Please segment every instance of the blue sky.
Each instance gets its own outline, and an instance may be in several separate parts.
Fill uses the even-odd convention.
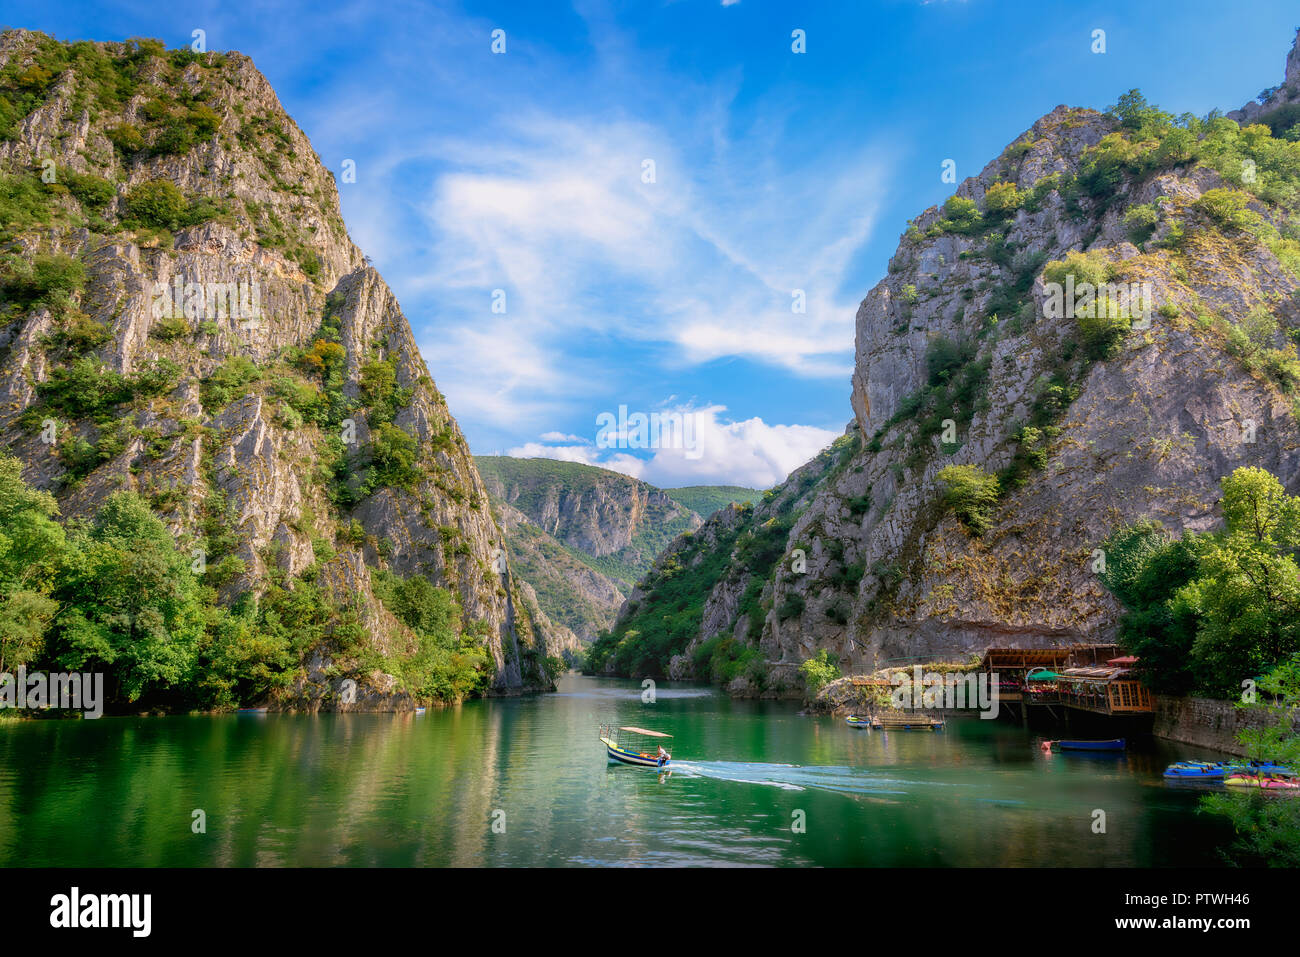
[[[974,174],[1037,119],[1060,103],[1103,109],[1131,87],[1172,112],[1235,108],[1278,81],[1300,14],[1293,3],[1006,1],[780,3],[773,0],[642,0],[622,2],[167,3],[140,3],[0,4],[0,21],[77,40],[156,36],[174,48],[203,28],[210,49],[235,49],[252,56],[336,176],[353,159],[357,182],[340,184],[344,216],[353,237],[395,289],[435,377],[476,453],[539,454],[609,465],[664,486],[704,483],[773,484],[840,433],[851,415],[848,399],[856,305],[881,277],[908,219],[953,192],[939,177],[944,159],[955,160],[959,178]],[[696,415],[695,451],[598,448],[597,417],[628,412],[688,411]],[[1095,29],[1106,30],[1106,54],[1090,52]],[[806,53],[791,52],[794,29],[806,31]],[[505,54],[490,49],[496,29],[505,30]],[[791,312],[794,290],[804,291],[806,312]],[[493,312],[493,290],[505,291],[505,313]]]

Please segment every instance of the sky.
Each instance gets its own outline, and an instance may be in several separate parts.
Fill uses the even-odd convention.
[[[433,375],[476,454],[544,456],[611,467],[665,488],[702,483],[771,487],[839,435],[852,415],[849,400],[856,306],[881,278],[908,220],[955,191],[941,176],[945,160],[955,161],[958,180],[974,174],[1058,103],[1104,109],[1132,87],[1172,113],[1235,109],[1280,79],[1300,15],[1293,0],[1148,2],[1009,0],[839,2],[755,0],[516,0],[512,2],[64,2],[40,5],[0,0],[0,24],[44,30],[62,39],[116,40],[148,35],[180,48],[202,29],[208,47],[251,55],[337,179],[349,233],[394,289]],[[1105,31],[1105,53],[1093,52],[1096,30]]]

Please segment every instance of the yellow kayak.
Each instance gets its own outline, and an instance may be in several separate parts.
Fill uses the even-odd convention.
[[[1226,777],[1223,783],[1230,787],[1256,787],[1271,790],[1300,790],[1300,781],[1267,775],[1232,774]]]

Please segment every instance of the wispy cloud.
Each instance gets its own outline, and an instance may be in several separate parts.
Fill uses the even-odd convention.
[[[442,371],[444,390],[468,409],[485,409],[501,400],[518,408],[541,400],[572,401],[619,367],[649,361],[674,369],[732,356],[751,359],[802,375],[847,377],[851,370],[854,298],[837,295],[843,272],[871,225],[884,164],[868,152],[841,158],[819,171],[782,174],[745,169],[740,177],[719,175],[712,158],[686,157],[665,131],[639,123],[605,124],[533,117],[515,128],[513,148],[469,142],[443,143],[437,160],[458,167],[435,179],[423,209],[435,240],[430,271],[406,284],[438,298],[440,313],[459,319],[440,328],[436,340],[423,339],[429,361]],[[610,341],[613,351],[594,359],[574,359],[594,337]],[[503,368],[502,358],[525,350],[533,361],[521,370]],[[494,289],[504,294],[505,315],[490,312]],[[652,161],[654,182],[642,180]],[[780,198],[776,203],[754,202],[761,196]]]

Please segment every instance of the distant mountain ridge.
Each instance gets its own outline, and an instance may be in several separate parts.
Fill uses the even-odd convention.
[[[702,486],[688,486],[664,490],[666,494],[682,505],[706,519],[719,510],[732,504],[736,504],[761,498],[763,491],[739,486]]]
[[[536,591],[538,605],[552,621],[572,630],[580,639],[589,640],[610,626],[628,591],[676,536],[699,527],[706,516],[731,503],[761,497],[761,492],[736,486],[697,486],[673,490],[660,489],[624,474],[585,464],[535,458],[476,456],[475,461],[498,519],[506,531],[506,545],[512,569]]]

